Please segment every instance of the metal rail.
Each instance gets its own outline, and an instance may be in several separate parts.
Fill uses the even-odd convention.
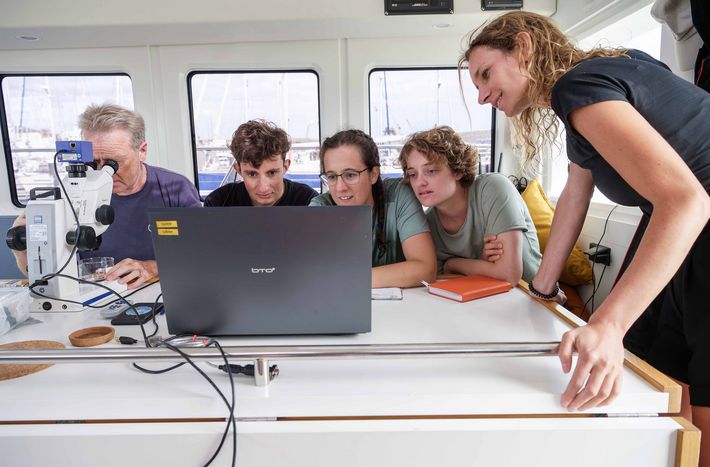
[[[222,346],[229,359],[255,361],[255,382],[257,386],[266,386],[273,377],[278,374],[278,370],[269,370],[269,360],[308,359],[326,359],[421,358],[444,357],[501,357],[546,356],[556,355],[559,342],[518,342],[514,343],[458,343],[343,345],[317,345],[303,346],[295,345],[273,346]],[[184,360],[180,355],[164,347],[155,348],[102,348],[7,350],[0,349],[0,364],[108,363],[129,362],[178,362]],[[194,360],[221,360],[223,355],[214,347],[181,347],[182,351]]]

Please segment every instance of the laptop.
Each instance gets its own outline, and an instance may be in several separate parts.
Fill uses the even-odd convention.
[[[149,210],[150,228],[159,271],[168,328],[171,334],[196,334],[214,336],[326,334],[349,334],[369,332],[371,328],[371,208],[367,206],[337,207],[267,207],[158,208]]]

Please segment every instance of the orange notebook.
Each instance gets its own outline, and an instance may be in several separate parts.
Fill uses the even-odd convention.
[[[509,291],[513,286],[505,281],[480,275],[471,275],[439,282],[430,285],[428,288],[429,293],[462,302],[484,297]]]

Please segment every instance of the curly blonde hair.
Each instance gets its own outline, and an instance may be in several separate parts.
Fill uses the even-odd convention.
[[[409,136],[401,150],[399,157],[399,161],[404,174],[404,180],[407,184],[409,180],[407,173],[408,168],[407,159],[412,150],[416,150],[425,155],[430,163],[445,163],[455,175],[461,175],[460,183],[464,187],[469,187],[476,177],[479,160],[477,147],[466,144],[462,138],[449,126],[440,126],[430,130],[417,132]]]
[[[471,54],[477,47],[485,46],[502,51],[507,54],[512,54],[516,46],[518,47],[518,61],[525,66],[524,72],[528,79],[527,97],[533,104],[516,117],[514,125],[521,130],[526,147],[525,158],[527,163],[534,158],[538,149],[547,142],[553,143],[557,133],[558,121],[550,106],[552,88],[560,77],[582,60],[595,57],[614,57],[626,55],[627,49],[611,49],[598,47],[586,52],[576,47],[567,37],[549,18],[535,13],[520,11],[513,11],[500,16],[482,25],[471,32],[467,39],[468,46],[466,51],[459,60],[459,70],[468,62]],[[529,59],[524,56],[525,48],[521,38],[521,33],[529,34],[532,46]]]

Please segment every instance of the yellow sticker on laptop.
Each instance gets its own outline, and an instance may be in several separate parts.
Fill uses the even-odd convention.
[[[163,236],[178,236],[180,231],[176,228],[160,228],[157,230],[157,234]]]
[[[169,221],[156,221],[156,226],[158,229],[165,228],[178,228],[178,225],[176,220],[173,220]]]

